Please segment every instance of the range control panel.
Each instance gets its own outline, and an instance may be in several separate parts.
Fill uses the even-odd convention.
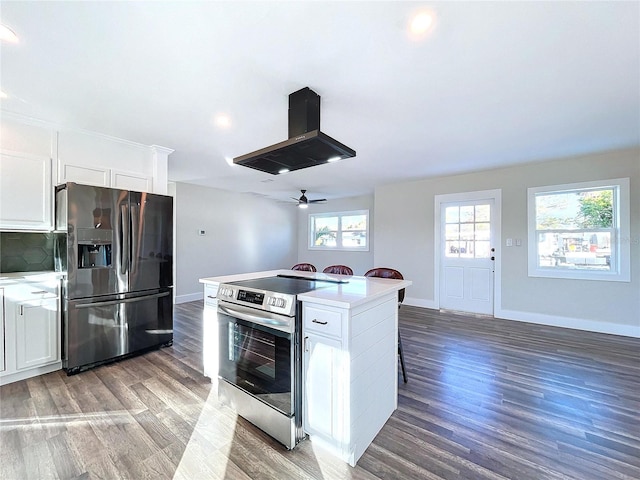
[[[235,285],[221,284],[218,290],[217,298],[230,302],[252,307],[258,309],[286,315],[291,316],[295,316],[295,303],[296,299],[295,295],[264,291],[249,288],[239,287]]]

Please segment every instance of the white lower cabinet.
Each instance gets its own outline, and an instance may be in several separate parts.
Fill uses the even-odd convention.
[[[341,397],[340,393],[342,389],[341,374],[343,370],[342,361],[342,344],[340,339],[332,339],[319,335],[309,334],[305,339],[305,362],[306,366],[304,383],[307,402],[304,403],[305,409],[303,413],[305,431],[309,434],[321,436],[324,440],[335,441],[340,441],[340,429]]]
[[[43,282],[14,283],[4,286],[5,321],[4,330],[4,370],[0,372],[0,384],[2,385],[57,370],[61,368],[61,330],[58,280],[51,280]]]
[[[58,297],[22,301],[17,304],[16,333],[16,369],[19,370],[41,366],[60,360],[58,309]]]
[[[317,442],[353,466],[373,440],[397,406],[397,293],[388,295],[351,309],[303,302],[303,428],[313,442]]]

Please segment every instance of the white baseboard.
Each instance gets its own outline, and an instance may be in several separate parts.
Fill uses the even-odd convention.
[[[496,309],[494,316],[498,318],[559,327],[609,334],[640,338],[640,325],[623,325],[607,322],[551,315],[529,312],[517,311],[502,309]]]
[[[204,299],[204,292],[201,292],[197,293],[182,295],[177,295],[175,298],[175,304],[178,304],[185,303],[193,301],[202,300]]]
[[[436,305],[435,301],[431,300],[421,299],[409,297],[405,297],[403,304],[413,306],[431,309],[437,309],[437,305]]]

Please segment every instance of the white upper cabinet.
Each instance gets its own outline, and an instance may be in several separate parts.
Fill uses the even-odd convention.
[[[52,162],[50,158],[23,154],[10,154],[1,153],[0,158],[0,229],[15,230],[51,230],[53,225],[52,220]]]
[[[162,194],[167,194],[168,170],[168,157],[174,150],[157,145],[148,146],[97,133],[66,128],[3,111],[0,120],[0,152],[2,156],[0,167],[0,230],[34,230],[45,231],[53,229],[53,202],[55,185],[70,182]]]

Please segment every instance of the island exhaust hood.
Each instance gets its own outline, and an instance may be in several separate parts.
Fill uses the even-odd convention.
[[[289,95],[289,116],[288,121],[289,139],[279,143],[233,159],[234,164],[241,165],[275,175],[323,164],[340,159],[354,157],[357,152],[320,131],[320,96],[306,87]]]

